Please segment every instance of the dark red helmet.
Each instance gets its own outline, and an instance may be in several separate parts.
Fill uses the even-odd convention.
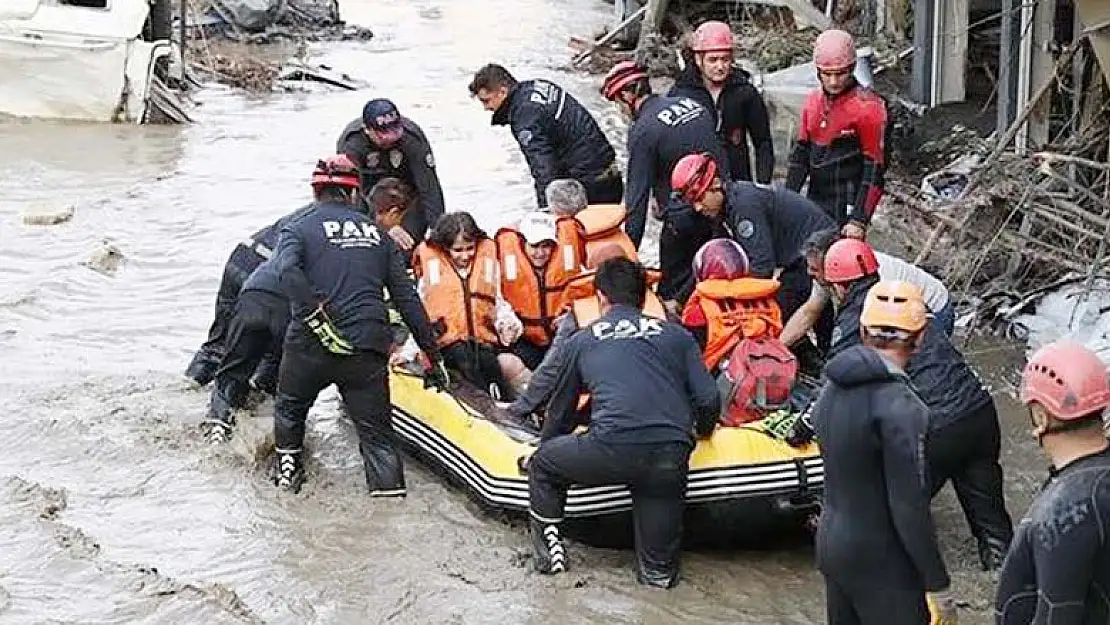
[[[648,78],[646,70],[632,61],[622,61],[613,66],[603,81],[601,92],[604,97],[609,100],[615,100],[617,95],[626,87],[639,80]]]
[[[332,185],[349,188],[359,188],[360,184],[359,169],[346,154],[338,154],[318,161],[312,175],[311,183],[314,188],[325,185]]]
[[[688,202],[699,202],[717,177],[719,168],[711,154],[702,152],[684,156],[676,163],[671,176],[671,187],[673,191],[678,193]]]
[[[749,259],[741,245],[731,239],[723,238],[709,240],[696,252],[693,262],[693,270],[697,282],[716,279],[723,280],[731,280],[750,276]]]

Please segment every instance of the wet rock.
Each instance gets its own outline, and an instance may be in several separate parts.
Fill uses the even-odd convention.
[[[73,217],[75,210],[74,206],[59,207],[42,205],[29,208],[21,215],[22,222],[27,225],[57,225],[68,221]]]
[[[113,275],[126,259],[120,249],[107,240],[101,242],[97,248],[90,254],[90,258],[85,261],[80,264],[93,270],[106,275]]]
[[[83,559],[91,559],[99,555],[101,547],[98,543],[79,529],[65,524],[57,524],[54,528],[54,539],[59,546],[75,557]]]
[[[37,512],[40,518],[52,520],[67,507],[67,496],[65,490],[45,487],[33,482],[29,482],[18,477],[12,477],[7,480],[6,486],[12,500],[18,502],[27,503]]]

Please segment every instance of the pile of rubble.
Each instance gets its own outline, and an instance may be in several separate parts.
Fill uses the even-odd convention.
[[[1040,151],[1020,155],[1005,149],[1015,133],[984,139],[964,127],[955,127],[948,137],[922,146],[923,159],[947,159],[949,165],[924,177],[919,187],[890,181],[884,212],[898,226],[889,233],[916,255],[919,263],[931,258],[945,260],[931,266],[959,299],[976,307],[982,322],[1008,322],[1036,302],[1039,296],[1063,284],[1106,273],[1110,266],[1110,166],[1107,162],[1107,138],[1110,134],[1110,97],[1105,97],[1099,107],[1075,123],[1077,127]],[[922,247],[920,233],[932,230],[932,234]],[[1105,84],[1092,91],[1105,91]]]

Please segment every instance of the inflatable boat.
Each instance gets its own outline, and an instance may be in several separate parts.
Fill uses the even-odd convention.
[[[485,507],[516,512],[527,512],[529,499],[527,475],[520,470],[517,460],[534,452],[540,433],[531,426],[515,422],[487,395],[458,383],[450,393],[425,388],[422,377],[405,368],[394,367],[389,378],[395,428],[406,447],[435,470],[462,485]],[[727,511],[744,518],[765,517],[768,511],[775,517],[809,514],[817,510],[823,486],[823,465],[817,445],[812,442],[796,447],[774,437],[757,422],[738,427],[718,427],[710,438],[699,441],[691,457],[686,498],[688,507],[708,507],[710,512]],[[631,494],[625,485],[591,487],[575,486],[569,490],[566,512],[568,518],[602,517],[631,510]]]

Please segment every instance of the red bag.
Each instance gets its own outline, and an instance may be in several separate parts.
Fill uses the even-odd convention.
[[[788,404],[791,390],[798,372],[798,363],[793,353],[777,338],[765,336],[757,338],[741,340],[734,348],[722,373],[726,384],[731,385],[723,405],[722,423],[727,426],[737,426],[764,418],[768,413]]]

